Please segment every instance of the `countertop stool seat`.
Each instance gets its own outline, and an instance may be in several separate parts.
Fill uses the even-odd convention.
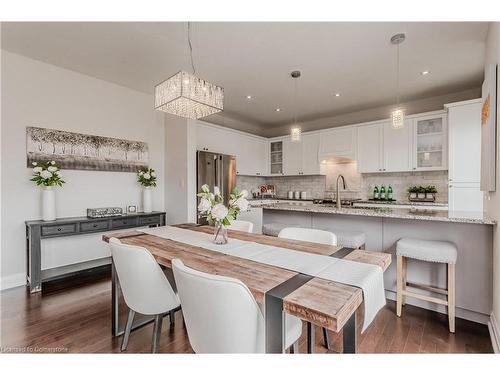
[[[411,297],[430,302],[444,305],[448,307],[449,328],[450,332],[455,333],[455,266],[457,259],[457,248],[455,244],[445,241],[426,240],[407,238],[402,238],[397,243],[396,249],[397,261],[397,316],[401,317],[402,307],[405,303],[405,297]],[[414,259],[424,261],[447,264],[447,289],[443,289],[434,287],[407,282],[407,259]],[[414,288],[447,296],[444,299],[416,293],[407,290],[407,286]]]
[[[366,237],[365,233],[358,231],[348,231],[333,229],[329,230],[334,233],[337,237],[337,242],[338,246],[357,249],[364,249],[366,241]]]

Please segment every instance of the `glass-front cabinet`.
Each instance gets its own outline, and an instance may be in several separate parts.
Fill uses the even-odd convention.
[[[270,143],[270,174],[275,175],[279,174],[279,175],[283,174],[283,141],[274,141]]]
[[[441,170],[447,168],[447,121],[446,114],[439,114],[413,118],[413,170]]]

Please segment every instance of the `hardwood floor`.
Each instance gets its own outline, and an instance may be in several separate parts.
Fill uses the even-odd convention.
[[[43,294],[29,296],[25,287],[14,288],[0,293],[1,310],[0,323],[1,331],[0,344],[2,352],[120,353],[121,338],[112,338],[111,333],[111,286],[109,271],[98,276],[94,275],[56,282],[45,285]],[[487,327],[458,318],[456,324],[456,334],[449,334],[447,316],[407,305],[401,318],[396,318],[394,302],[388,301],[387,305],[379,314],[368,330],[358,338],[358,353],[493,353]],[[167,317],[164,322],[160,349],[161,353],[192,353],[182,319],[182,314],[179,310],[176,314],[176,324],[170,330]],[[151,351],[152,324],[132,332],[127,353],[146,353]],[[342,336],[331,333],[331,353],[340,352],[342,348]],[[328,351],[322,346],[322,334],[319,328],[316,333],[316,353],[324,353]],[[300,343],[300,353],[306,353],[305,331]],[[358,330],[362,320],[358,319]]]

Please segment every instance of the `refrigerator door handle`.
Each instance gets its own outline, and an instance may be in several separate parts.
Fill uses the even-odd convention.
[[[220,183],[219,187],[222,197],[225,197],[226,191],[225,193],[224,178],[225,178],[224,173],[224,160],[222,154],[220,157],[219,155],[220,169]],[[224,204],[227,204],[227,202],[224,202]]]

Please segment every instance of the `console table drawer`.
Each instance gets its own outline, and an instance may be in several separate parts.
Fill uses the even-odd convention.
[[[113,219],[112,222],[112,228],[128,227],[137,225],[137,218],[121,218],[119,219]]]
[[[75,233],[76,231],[76,224],[67,224],[63,225],[43,226],[42,225],[41,231],[41,235],[43,236],[47,236],[58,235]]]
[[[152,216],[150,217],[143,217],[139,218],[139,225],[159,225],[160,223],[160,216]]]
[[[90,232],[102,230],[105,230],[109,228],[109,223],[106,219],[106,221],[101,221],[82,223],[80,224],[80,228],[81,232]]]

